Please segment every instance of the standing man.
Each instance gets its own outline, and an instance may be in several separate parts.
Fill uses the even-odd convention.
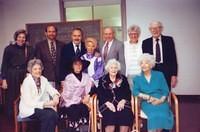
[[[162,23],[158,21],[154,21],[150,23],[150,25],[149,29],[152,35],[152,37],[147,39],[143,41],[142,46],[143,53],[149,53],[153,55],[156,59],[156,64],[154,68],[154,70],[157,70],[163,72],[165,77],[167,81],[167,83],[170,89],[175,87],[177,83],[177,59],[176,54],[174,41],[172,37],[162,35],[163,27]]]
[[[67,74],[68,75],[72,70],[71,68],[72,66],[72,62],[75,57],[79,58],[80,57],[87,52],[86,51],[85,45],[82,41],[82,38],[83,34],[82,29],[78,28],[74,28],[72,31],[71,36],[72,41],[64,46],[64,47],[61,53],[61,62],[60,79],[62,82],[65,78]]]
[[[58,89],[59,89],[60,85],[59,81],[60,65],[61,49],[62,49],[64,45],[65,44],[57,40],[56,39],[57,33],[57,29],[56,27],[52,25],[49,25],[45,28],[45,32],[46,40],[44,40],[36,44],[36,58],[40,59],[42,62],[44,67],[43,74],[53,86],[54,87]]]
[[[122,74],[124,74],[125,76],[126,70],[125,62],[124,51],[124,46],[123,42],[120,41],[115,38],[115,32],[113,28],[109,27],[105,27],[103,32],[104,42],[102,43],[100,43],[100,51],[105,64],[107,63],[107,61],[114,58],[120,62],[121,66],[121,70]]]

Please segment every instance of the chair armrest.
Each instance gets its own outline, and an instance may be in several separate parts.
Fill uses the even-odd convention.
[[[140,130],[139,117],[140,119],[140,110],[139,97],[136,97],[135,95],[134,100],[134,105],[135,109],[134,107],[135,117],[135,128],[137,132],[141,131]]]
[[[171,92],[171,105],[174,104],[174,107],[175,111],[174,109],[175,118],[176,132],[179,132],[179,104],[177,96],[176,97],[175,93]],[[173,103],[172,104],[172,102],[173,102]]]
[[[97,101],[97,96],[95,93],[93,96],[92,94],[91,101],[91,126],[92,132],[97,132],[97,106],[98,108],[97,104],[98,106]]]
[[[14,107],[14,117],[16,115],[17,116],[19,111],[18,107],[19,107],[20,96],[16,98],[13,103]]]

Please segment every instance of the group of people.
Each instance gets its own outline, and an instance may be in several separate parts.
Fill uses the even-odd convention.
[[[45,30],[46,39],[35,45],[35,50],[26,44],[27,38],[26,30],[19,30],[14,34],[15,44],[10,45],[5,48],[2,65],[3,88],[8,90],[6,96],[7,106],[6,111],[10,117],[13,109],[12,105],[15,98],[21,94],[19,109],[21,118],[27,117],[37,119],[41,122],[41,132],[49,132],[54,131],[59,117],[57,113],[66,115],[75,127],[81,121],[88,120],[89,114],[89,110],[88,106],[89,98],[92,94],[97,94],[99,102],[99,111],[102,115],[104,132],[113,132],[117,129],[121,132],[128,132],[133,123],[134,115],[131,109],[131,95],[141,97],[141,108],[147,117],[147,128],[149,132],[158,132],[171,130],[173,126],[173,117],[167,100],[171,87],[175,87],[177,82],[177,62],[174,42],[172,37],[162,35],[163,25],[158,21],[152,21],[148,28],[153,36],[141,42],[139,38],[141,33],[140,27],[136,25],[130,26],[128,30],[129,40],[124,43],[115,38],[115,31],[110,27],[105,27],[103,31],[103,41],[98,43],[96,39],[92,37],[88,37],[83,41],[83,31],[79,28],[73,28],[71,35],[72,42],[64,44],[56,39],[57,33],[57,28],[53,25],[48,25]],[[60,108],[56,109],[59,102]]]

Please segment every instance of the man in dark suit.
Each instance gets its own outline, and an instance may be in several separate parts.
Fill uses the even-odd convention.
[[[121,70],[122,74],[126,75],[125,74],[126,68],[125,62],[124,51],[124,46],[123,42],[120,41],[115,38],[115,32],[113,28],[111,27],[105,27],[103,32],[103,36],[104,40],[101,44],[100,42],[99,49],[100,47],[100,52],[105,63],[110,59],[115,59],[119,61],[121,65]]]
[[[67,75],[72,71],[71,67],[72,69],[72,62],[75,57],[80,57],[87,52],[86,51],[85,45],[82,41],[82,37],[83,33],[81,29],[79,28],[75,28],[72,30],[71,37],[72,41],[64,46],[62,51],[61,54],[61,68],[60,72],[61,72],[60,76],[60,80],[63,81],[65,79],[66,75]]]
[[[43,74],[54,87],[58,89],[60,87],[59,82],[60,65],[61,49],[62,49],[64,45],[65,44],[57,40],[56,39],[57,33],[57,29],[56,27],[52,25],[48,25],[45,30],[45,32],[46,40],[44,40],[36,44],[36,58],[40,59],[42,62],[44,67]]]
[[[150,23],[150,25],[149,29],[152,35],[152,37],[147,39],[143,41],[142,46],[143,53],[149,53],[155,56],[156,64],[154,68],[152,69],[157,70],[163,72],[164,75],[166,79],[169,89],[170,90],[176,86],[177,82],[177,60],[175,46],[174,42],[172,37],[162,35],[163,27],[161,22],[157,21],[154,21]],[[169,132],[169,130],[163,130],[163,132]]]
[[[142,46],[143,53],[149,53],[155,56],[156,60],[156,64],[154,68],[154,70],[157,70],[163,72],[167,81],[167,83],[170,89],[175,87],[177,83],[177,60],[175,46],[174,42],[172,37],[162,35],[163,27],[161,22],[157,21],[154,21],[150,23],[150,25],[149,29],[152,35],[152,37],[147,39],[143,41]]]

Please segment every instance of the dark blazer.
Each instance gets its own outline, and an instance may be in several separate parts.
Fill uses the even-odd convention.
[[[173,38],[169,36],[165,36],[161,35],[162,46],[163,58],[163,64],[156,64],[156,67],[155,65],[154,70],[157,70],[163,72],[167,81],[169,87],[170,87],[171,81],[171,76],[177,76],[177,60],[175,46]],[[149,53],[153,55],[153,39],[152,37],[147,39],[142,42],[142,49],[143,53]]]
[[[123,42],[120,41],[116,39],[114,39],[109,51],[107,57],[105,58],[107,59],[103,61],[106,63],[107,63],[107,61],[111,59],[115,59],[119,61],[121,65],[121,73],[125,75],[126,68],[125,61],[124,50],[124,46]],[[102,41],[99,46],[100,50],[101,54],[103,49],[104,44]]]
[[[53,64],[51,54],[49,49],[48,42],[47,40],[44,40],[36,44],[36,58],[40,59],[42,62],[44,67],[43,74],[48,80],[49,81],[59,82],[60,67],[60,63],[61,51],[64,45],[65,44],[57,40],[56,41],[56,63],[55,65]]]
[[[63,48],[61,52],[61,57],[60,72],[60,79],[61,81],[65,79],[66,75],[69,75],[67,74],[71,73],[72,69],[72,62],[75,56],[75,52],[74,50],[73,43],[71,42],[67,44],[63,47]],[[86,50],[85,45],[82,41],[81,46],[81,51],[80,56],[81,56],[86,53]]]

